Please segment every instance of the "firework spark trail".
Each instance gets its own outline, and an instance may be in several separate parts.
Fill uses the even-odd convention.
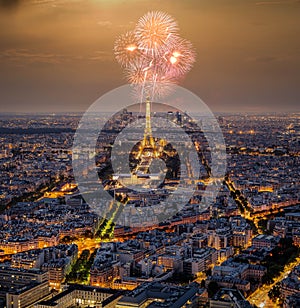
[[[155,90],[156,86],[157,76],[157,72],[154,76],[153,84],[152,88],[151,101],[151,103],[154,99]]]
[[[195,60],[195,53],[192,44],[188,41],[180,37],[178,33],[179,29],[176,21],[169,15],[163,12],[154,11],[147,13],[139,19],[135,29],[124,34],[117,38],[114,48],[116,59],[125,70],[125,75],[128,81],[132,84],[142,104],[145,98],[144,95],[150,97],[152,101],[167,94],[170,90],[170,86],[180,80],[192,67]]]
[[[138,47],[134,32],[132,31],[126,32],[128,33],[123,34],[116,40],[114,48],[116,60],[119,62],[122,67],[128,67],[134,59],[140,57],[141,53],[141,52]]]
[[[141,104],[143,100],[144,91],[147,75],[147,71],[146,71],[144,76],[144,80],[143,80],[141,93],[140,100],[140,114],[142,110],[141,111],[142,107],[142,104]]]

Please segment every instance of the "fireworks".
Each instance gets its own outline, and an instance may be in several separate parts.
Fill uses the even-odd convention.
[[[125,68],[125,74],[129,83],[134,84],[142,84],[148,81],[151,81],[153,77],[153,73],[149,64],[147,60],[141,57],[133,60],[128,67]]]
[[[115,53],[116,60],[122,65],[120,66],[126,67],[136,59],[141,54],[137,44],[137,40],[136,40],[134,32],[130,31],[122,35],[116,40],[114,49]]]
[[[192,67],[195,60],[195,53],[192,44],[188,41],[184,39],[180,38],[176,38],[173,44],[170,44],[167,48],[166,52],[164,53],[163,60],[161,65],[164,66],[165,73],[170,75],[176,77],[184,76]]]
[[[145,51],[145,53],[149,53],[153,56],[160,56],[162,52],[164,46],[169,43],[170,39],[172,39],[172,36],[175,36],[178,30],[177,24],[173,18],[166,13],[160,12],[154,11],[156,12],[149,12],[140,18],[136,27],[135,34],[138,44],[139,48]]]
[[[171,85],[179,81],[192,67],[195,60],[195,54],[192,44],[188,41],[180,37],[178,33],[179,29],[175,20],[166,13],[156,11],[154,12],[149,12],[139,19],[135,29],[122,35],[116,40],[114,48],[116,59],[124,68],[126,77],[129,83],[133,84],[136,92],[143,102],[145,96],[150,96],[151,100],[162,96],[170,91]]]

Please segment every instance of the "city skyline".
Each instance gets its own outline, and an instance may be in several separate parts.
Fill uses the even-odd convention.
[[[185,301],[192,302],[194,307],[218,307],[229,304],[236,308],[279,307],[299,307],[300,248],[299,181],[299,114],[287,115],[227,115],[217,117],[225,139],[227,155],[227,170],[217,197],[208,209],[200,206],[211,181],[213,162],[210,158],[212,151],[186,113],[164,111],[157,114],[184,128],[193,140],[199,156],[199,178],[191,182],[193,170],[189,164],[180,164],[180,171],[172,161],[172,149],[165,146],[166,177],[162,187],[146,189],[140,193],[122,185],[129,178],[118,172],[120,164],[110,166],[110,150],[113,139],[118,144],[118,133],[138,115],[128,110],[124,110],[113,117],[102,115],[106,126],[97,143],[97,155],[92,165],[96,164],[99,178],[92,183],[87,175],[91,165],[83,163],[81,171],[86,180],[84,184],[91,184],[88,191],[82,192],[74,172],[74,161],[81,161],[82,155],[74,154],[73,148],[74,132],[81,118],[76,115],[54,115],[30,116],[7,115],[2,117],[0,135],[1,184],[0,189],[0,260],[1,284],[0,305],[6,303],[8,308],[27,307],[30,302],[37,308],[53,307],[57,304],[65,308],[78,304],[82,307],[101,304],[105,307],[132,307],[131,302],[137,302],[141,308],[146,298],[150,307],[159,307],[161,299],[163,307],[182,307]],[[195,192],[188,203],[174,216],[170,215],[162,224],[152,215],[150,221],[146,214],[140,217],[147,220],[141,225],[116,225],[113,220],[119,216],[124,204],[132,212],[131,217],[140,212],[163,202],[166,197],[166,189],[172,191],[180,189],[179,170],[181,179],[188,175],[187,181]],[[112,194],[117,202],[111,202],[105,219],[88,199],[97,189],[99,181]],[[130,163],[133,168],[135,154],[141,155],[139,173],[148,163],[135,146],[131,153]],[[160,291],[155,298],[136,295],[153,288]],[[60,293],[49,299],[50,289]],[[81,149],[86,153],[86,137]],[[119,154],[124,157],[126,150],[120,148]],[[128,139],[135,137],[137,126]],[[148,180],[145,173],[141,181]]]
[[[299,107],[300,55],[300,0],[72,0],[0,0],[0,295],[0,307],[11,308],[134,307],[147,308],[220,308],[300,308],[300,111]]]
[[[300,58],[299,28],[298,10],[300,1],[191,1],[187,2],[177,1],[170,2],[146,1],[73,1],[54,0],[50,1],[1,1],[0,12],[1,17],[0,44],[0,64],[2,68],[0,74],[0,92],[1,112],[29,113],[34,112],[56,113],[65,112],[83,112],[101,95],[125,83],[122,72],[114,58],[113,45],[117,36],[133,27],[138,17],[150,10],[165,10],[177,19],[183,36],[194,43],[197,54],[197,63],[180,85],[194,92],[215,112],[245,112],[249,113],[278,112],[298,112],[300,94],[298,89]]]

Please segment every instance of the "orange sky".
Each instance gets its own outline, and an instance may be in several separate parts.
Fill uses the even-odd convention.
[[[178,21],[182,35],[193,43],[197,52],[197,62],[182,84],[202,98],[213,111],[234,112],[299,111],[300,91],[300,1],[295,0],[269,1],[239,0],[96,0],[0,0],[0,92],[1,112],[44,112],[83,111],[96,99],[107,91],[125,83],[121,69],[115,60],[112,51],[115,38],[125,31],[133,28],[138,18],[150,10],[162,10],[170,14]]]

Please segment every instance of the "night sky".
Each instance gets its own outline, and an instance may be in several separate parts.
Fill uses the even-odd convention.
[[[300,1],[292,0],[257,1],[251,0],[128,0],[124,1],[112,0],[0,0],[0,112],[71,112],[84,111],[95,100],[107,91],[125,83],[122,70],[114,58],[113,49],[115,38],[120,34],[133,28],[138,19],[149,10],[162,10],[171,15],[178,21],[181,35],[193,43],[197,53],[197,60],[194,67],[181,84],[201,97],[214,112],[265,112],[300,111]]]

